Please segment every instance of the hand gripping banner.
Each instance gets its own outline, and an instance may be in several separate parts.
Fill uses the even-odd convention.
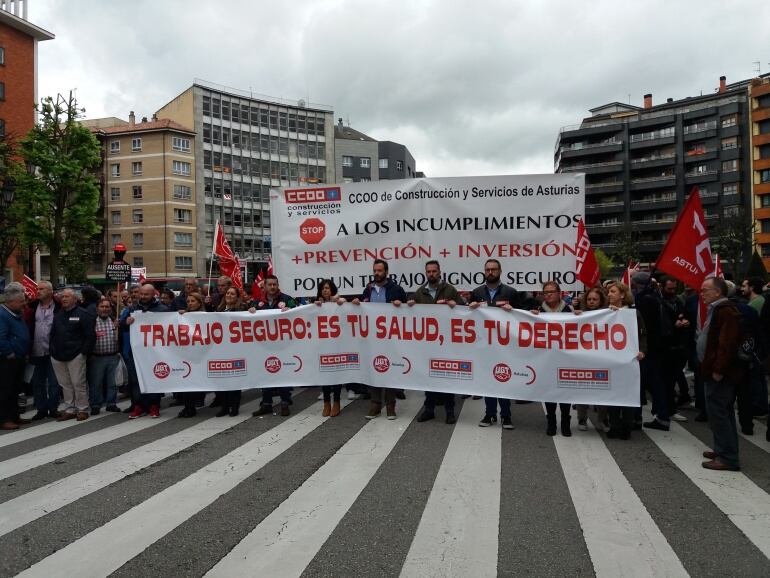
[[[333,385],[354,382],[372,385],[540,401],[639,406],[638,340],[635,310],[535,315],[528,312],[487,307],[476,308],[417,305],[413,307],[376,304],[305,306],[282,312],[276,310],[253,313],[139,313],[131,327],[131,345],[142,392],[210,391],[270,387]]]

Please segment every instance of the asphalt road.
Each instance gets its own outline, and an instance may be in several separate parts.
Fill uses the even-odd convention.
[[[399,403],[397,420],[364,420],[368,401],[349,402],[337,418],[322,418],[317,389],[296,391],[291,416],[250,417],[258,396],[245,391],[241,416],[217,418],[208,407],[192,419],[176,419],[177,408],[164,408],[160,419],[127,420],[124,414],[103,414],[80,423],[46,420],[0,436],[0,575],[57,576],[377,576],[715,576],[770,576],[770,443],[765,441],[765,422],[756,422],[754,437],[741,437],[741,472],[711,472],[700,467],[701,453],[711,444],[708,423],[673,423],[670,432],[635,431],[630,441],[610,439],[595,429],[579,432],[573,416],[573,437],[546,437],[543,407],[536,403],[513,406],[514,431],[478,427],[484,401],[467,399],[458,403],[458,424],[445,425],[441,406],[434,421],[416,423],[424,394],[412,391]]]

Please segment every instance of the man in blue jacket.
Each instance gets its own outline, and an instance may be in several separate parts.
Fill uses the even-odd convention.
[[[25,304],[25,296],[23,288],[20,283],[11,283],[4,289],[4,302],[0,307],[0,377],[0,430],[15,430],[21,425],[30,421],[20,418],[17,397],[22,388],[25,363],[25,357],[30,345],[29,333],[23,318],[23,312]]]

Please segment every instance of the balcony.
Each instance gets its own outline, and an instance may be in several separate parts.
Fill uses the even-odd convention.
[[[621,211],[624,207],[625,203],[621,201],[612,201],[614,202],[594,203],[590,203],[585,205],[586,214],[591,214],[614,213]]]
[[[703,161],[715,159],[718,151],[716,147],[701,147],[685,152],[684,162],[689,163],[697,161]]]
[[[676,208],[677,200],[675,195],[670,196],[662,197],[655,197],[633,200],[631,202],[631,207],[632,211],[637,210],[662,209]]]
[[[612,139],[598,143],[575,143],[571,145],[565,145],[558,148],[557,154],[560,154],[562,158],[566,159],[589,155],[613,152],[618,152],[622,149],[623,141],[619,139]]]
[[[586,191],[589,193],[602,193],[617,192],[622,191],[624,186],[624,182],[620,180],[614,181],[607,181],[598,183],[594,183],[586,184]]]
[[[653,155],[630,160],[631,168],[647,168],[670,165],[676,160],[676,153],[669,153],[671,154]]]
[[[700,123],[692,125],[686,126],[683,129],[683,134],[688,135],[697,134],[716,129],[717,124],[716,120],[712,120],[704,123]]]
[[[673,174],[668,174],[664,175],[661,175],[649,177],[635,178],[631,180],[631,189],[636,190],[669,186],[673,186],[676,181],[676,176]]]
[[[598,174],[602,173],[615,172],[621,169],[623,164],[623,160],[615,160],[611,161],[592,163],[585,163],[565,166],[561,167],[560,172],[584,172],[587,174]]]
[[[715,181],[717,179],[719,171],[717,170],[708,170],[704,171],[692,171],[685,173],[686,181],[687,184],[696,184]]]

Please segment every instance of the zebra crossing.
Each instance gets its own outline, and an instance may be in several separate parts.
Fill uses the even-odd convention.
[[[291,417],[250,417],[258,403],[255,391],[246,392],[239,417],[214,418],[214,410],[203,410],[193,419],[175,419],[176,408],[164,408],[161,419],[128,420],[116,413],[81,422],[43,423],[0,435],[0,576],[116,576],[157,575],[190,576],[770,576],[770,444],[764,440],[765,426],[757,422],[755,435],[741,440],[742,472],[711,472],[699,466],[711,436],[706,423],[672,424],[671,432],[636,432],[631,441],[608,440],[589,424],[589,431],[547,438],[540,404],[514,405],[515,431],[477,427],[484,403],[468,399],[458,405],[458,423],[450,427],[440,419],[417,424],[423,393],[411,391],[398,406],[398,419],[363,420],[367,401],[345,401],[339,418],[323,418],[315,389],[296,391]]]

